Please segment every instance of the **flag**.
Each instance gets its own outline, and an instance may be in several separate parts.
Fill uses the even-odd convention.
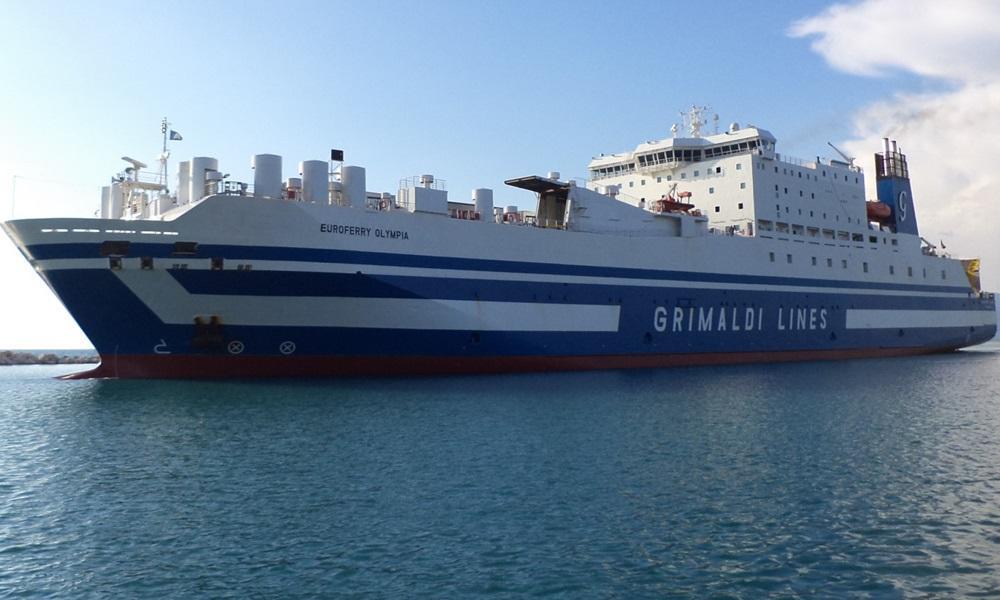
[[[980,259],[976,258],[976,259],[961,260],[972,289],[977,292],[981,292],[980,269]]]
[[[170,130],[169,139],[179,141],[184,139],[181,135],[181,134],[176,131],[172,130]]]

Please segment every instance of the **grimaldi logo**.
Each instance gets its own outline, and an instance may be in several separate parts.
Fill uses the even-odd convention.
[[[734,307],[714,306],[686,307],[676,306],[671,309],[664,306],[659,306],[654,309],[653,320],[656,332],[729,332],[773,330],[780,331],[797,331],[826,330],[829,322],[827,307],[780,307],[768,310],[762,307]]]

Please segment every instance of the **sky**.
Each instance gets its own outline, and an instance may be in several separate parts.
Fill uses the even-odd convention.
[[[552,171],[584,179],[591,156],[632,149],[641,141],[667,137],[680,112],[693,104],[708,105],[722,122],[752,123],[776,134],[779,153],[806,158],[834,155],[827,141],[856,157],[873,185],[872,157],[884,135],[894,136],[908,156],[921,233],[957,256],[982,256],[984,286],[1000,289],[1000,239],[992,232],[1000,170],[991,165],[1000,150],[1000,3],[987,1],[867,0],[849,3],[816,2],[530,1],[333,1],[133,3],[108,0],[96,3],[5,0],[0,33],[0,217],[91,216],[99,205],[100,187],[125,165],[118,158],[127,154],[154,165],[161,145],[160,122],[165,115],[185,139],[172,145],[174,161],[212,155],[235,180],[252,181],[251,154],[282,154],[285,176],[295,176],[298,161],[328,158],[330,148],[344,149],[347,163],[367,167],[368,190],[395,192],[401,178],[429,172],[446,181],[451,199],[467,199],[473,187],[493,187],[497,205],[533,205],[532,194],[504,186],[504,179]],[[89,341],[4,235],[0,241],[0,276],[4,291],[0,314],[0,348],[85,348]]]

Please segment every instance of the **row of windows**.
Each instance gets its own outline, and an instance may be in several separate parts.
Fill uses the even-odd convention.
[[[862,271],[865,273],[870,273],[869,262],[862,261]],[[840,259],[841,269],[849,269],[849,264],[848,259]],[[835,259],[827,257],[825,261],[827,268],[833,268]],[[913,277],[914,270],[912,266],[907,266],[906,271],[907,277]],[[815,256],[811,256],[811,266],[819,266],[819,259]],[[895,275],[896,273],[894,265],[888,265],[888,274]],[[786,257],[787,264],[793,264],[793,254],[788,253]],[[769,252],[769,259],[772,263],[776,262],[776,256],[774,252]],[[945,269],[940,271],[942,281],[947,278],[947,273]],[[927,279],[927,269],[923,267],[922,272],[923,279]]]
[[[739,188],[740,190],[746,189],[746,184],[745,182],[741,182]],[[713,187],[709,187],[708,189],[708,193],[710,194],[714,194],[715,192],[715,188]],[[742,209],[742,204],[741,207]]]
[[[790,233],[794,235],[803,235],[809,237],[821,237],[827,239],[865,243],[865,237],[863,233],[840,231],[796,224],[790,224],[783,222],[773,222],[769,220],[759,219],[758,224],[758,231],[774,231],[780,233]],[[898,239],[881,237],[883,244],[891,243],[892,246],[898,246]],[[879,236],[869,235],[867,241],[871,244],[878,244]]]
[[[759,143],[757,139],[744,142],[736,143],[725,146],[713,147],[703,149],[673,149],[636,156],[639,167],[643,167],[674,162],[695,162],[707,158],[714,158],[748,151],[756,149]]]
[[[847,217],[847,223],[862,223],[861,219],[855,219],[851,217]],[[780,204],[776,204],[776,212],[780,215],[782,208]],[[809,218],[815,218],[815,211],[809,210]],[[790,208],[787,204],[784,208],[784,213],[789,214],[790,212]],[[803,216],[803,209],[799,208],[798,211],[798,215]],[[822,219],[827,220],[827,213],[823,212],[822,215]],[[835,221],[839,222],[839,215],[835,215]]]
[[[717,167],[706,169],[706,176],[714,174],[721,174],[722,168],[718,166]],[[656,183],[662,183],[664,179],[668,182],[673,181],[673,176],[672,175],[656,176]],[[692,174],[694,178],[701,177],[701,169],[695,169]],[[679,179],[683,180],[687,179],[687,172],[681,172]],[[642,186],[646,185],[646,179],[639,179],[639,185]],[[737,162],[736,170],[742,170],[742,164]],[[635,181],[629,181],[629,187],[634,187]],[[741,182],[741,189],[746,189],[746,184]]]
[[[797,173],[798,178],[803,178],[803,171],[795,171],[794,169],[782,168],[780,172],[784,175],[789,175],[794,177]],[[861,179],[855,175],[854,182],[855,184],[859,184]],[[812,174],[811,178],[815,181],[818,181],[819,176]],[[822,178],[827,176],[826,170],[821,170]],[[774,170],[775,174],[779,172],[779,167],[775,165]],[[845,174],[844,177],[844,182],[849,181],[849,176]],[[810,179],[810,173],[805,173],[805,179]],[[837,174],[831,173],[830,177],[838,178]]]

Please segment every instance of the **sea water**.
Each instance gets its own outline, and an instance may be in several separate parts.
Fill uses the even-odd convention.
[[[694,597],[899,597],[1000,595],[1000,346],[995,342],[970,351],[916,358],[685,369],[417,379],[293,381],[60,381],[52,377],[81,367],[5,367],[0,370],[0,596],[50,598],[108,597],[647,598]]]

